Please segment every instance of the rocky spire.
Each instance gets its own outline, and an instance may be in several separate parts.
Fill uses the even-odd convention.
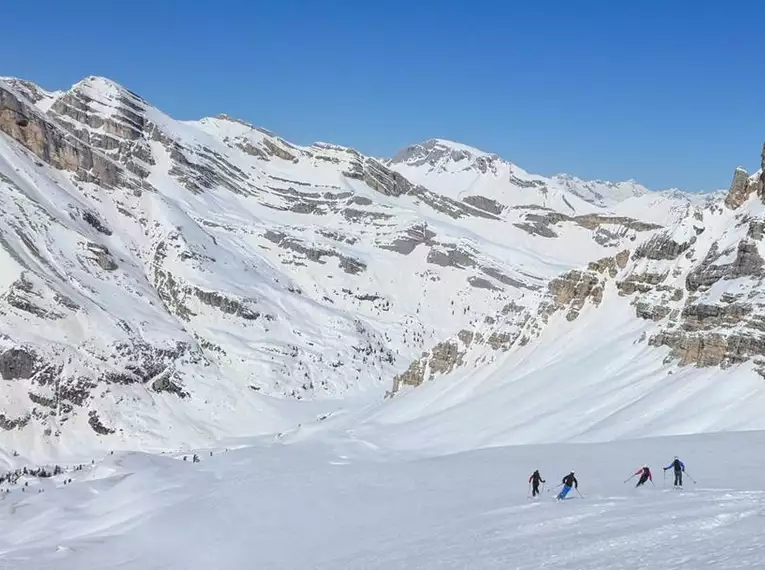
[[[741,206],[749,197],[754,189],[754,185],[750,184],[750,177],[747,171],[743,168],[739,166],[735,170],[728,194],[725,199],[725,205],[732,209],[735,209]]]

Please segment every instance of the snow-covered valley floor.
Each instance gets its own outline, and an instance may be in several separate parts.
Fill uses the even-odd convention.
[[[69,486],[47,479],[45,490],[14,488],[0,503],[0,569],[201,569],[477,568],[528,569],[765,568],[765,455],[765,432],[743,432],[591,444],[559,444],[494,448],[437,457],[419,457],[380,449],[371,442],[324,436],[289,445],[263,441],[232,451],[200,452],[201,462],[196,464],[165,455],[117,454],[75,473]],[[557,504],[546,490],[540,500],[529,500],[527,478],[536,467],[553,487],[571,468],[576,471],[582,495]],[[661,467],[680,454],[696,484],[688,479],[682,492],[665,487]],[[623,481],[646,461],[652,467],[656,486],[639,489]]]

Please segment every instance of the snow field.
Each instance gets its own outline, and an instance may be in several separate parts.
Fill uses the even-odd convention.
[[[425,457],[377,447],[375,442],[325,437],[286,446],[262,441],[254,446],[212,456],[200,451],[201,463],[194,464],[169,457],[135,454],[109,456],[98,468],[106,477],[92,480],[85,474],[75,484],[29,495],[14,491],[0,503],[0,564],[14,569],[222,569],[247,567],[263,569],[408,568],[621,569],[760,568],[765,562],[761,537],[765,527],[765,461],[757,451],[765,442],[764,432],[743,432],[591,444],[560,444],[494,448],[442,456]],[[575,469],[583,496],[556,503],[549,492],[536,501],[528,499],[528,476],[537,467],[552,488],[568,470]],[[685,490],[665,489],[661,470],[677,453],[697,483],[686,482]],[[637,488],[623,481],[645,462],[652,466],[656,487]]]

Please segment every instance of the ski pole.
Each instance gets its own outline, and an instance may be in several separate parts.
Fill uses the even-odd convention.
[[[579,490],[578,488],[579,487],[575,488],[577,493],[579,494],[580,498],[584,499],[584,497]]]
[[[696,482],[686,471],[685,474],[695,485],[696,483]]]
[[[636,474],[633,474],[633,475],[629,477],[629,478],[624,481],[624,483],[627,483],[628,482],[636,476]]]

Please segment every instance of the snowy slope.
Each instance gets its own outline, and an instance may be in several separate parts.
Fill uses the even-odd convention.
[[[727,369],[686,367],[678,368],[676,360],[666,359],[667,352],[649,344],[648,335],[658,328],[652,321],[635,318],[635,308],[613,291],[605,291],[616,298],[604,301],[600,308],[587,307],[575,322],[568,322],[563,314],[555,315],[540,339],[506,353],[484,346],[465,348],[464,365],[445,376],[438,376],[413,389],[402,390],[391,403],[350,428],[361,437],[385,425],[386,443],[395,447],[419,449],[422,445],[433,451],[450,452],[489,446],[570,441],[581,442],[746,429],[764,429],[765,388],[750,363]]]
[[[610,443],[508,447],[429,458],[394,455],[351,441],[250,448],[207,456],[197,465],[167,456],[116,455],[72,475],[73,484],[46,480],[42,494],[34,484],[23,493],[17,486],[0,501],[0,564],[19,570],[102,568],[189,570],[251,568],[305,569],[368,568],[402,569],[415,568],[617,569],[760,568],[765,562],[761,541],[765,503],[762,454],[763,434],[752,432]],[[580,492],[557,504],[548,491],[537,501],[528,500],[528,476],[538,468],[552,490],[570,469],[576,470]],[[688,469],[683,490],[670,490],[661,470],[678,453]],[[623,483],[645,461],[652,467],[655,486],[634,489],[634,480]]]
[[[569,272],[549,282],[549,297],[536,316],[530,315],[519,331],[507,331],[505,311],[442,342],[397,378],[395,403],[378,409],[356,433],[386,425],[390,445],[407,448],[412,434],[426,435],[427,447],[443,452],[498,445],[568,441],[609,441],[614,439],[765,428],[765,386],[762,382],[765,342],[761,324],[765,314],[761,291],[765,264],[762,247],[764,205],[754,194],[737,208],[726,207],[721,199],[696,209],[633,249],[589,265],[586,269]],[[510,333],[511,342],[490,342],[506,332]]]

